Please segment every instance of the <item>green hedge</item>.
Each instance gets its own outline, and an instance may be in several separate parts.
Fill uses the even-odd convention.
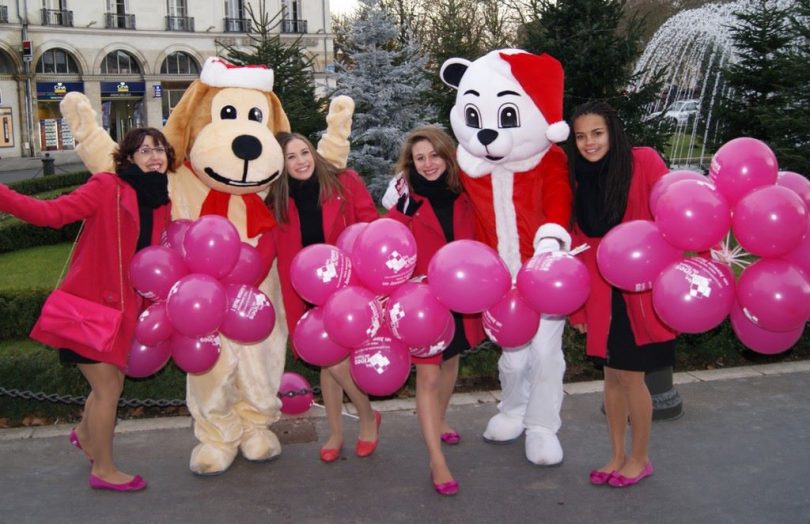
[[[73,223],[59,229],[34,226],[14,219],[3,222],[0,226],[0,253],[12,252],[17,250],[72,241],[77,237],[81,222]]]
[[[58,189],[82,184],[88,180],[91,174],[88,171],[79,172],[33,178],[10,183],[8,186],[18,192],[27,195],[34,195]]]
[[[27,291],[8,291],[0,293],[0,340],[21,339],[27,337],[38,317],[43,304],[50,291],[34,290]]]

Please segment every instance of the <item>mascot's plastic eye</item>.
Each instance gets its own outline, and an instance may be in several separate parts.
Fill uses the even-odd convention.
[[[227,105],[221,109],[220,116],[221,119],[237,119],[237,109],[230,105]]]
[[[480,114],[478,110],[475,106],[471,105],[467,105],[465,108],[465,122],[468,127],[479,129],[481,128],[481,123]]]
[[[504,104],[499,111],[499,128],[514,128],[520,126],[518,107],[512,104]]]
[[[254,107],[250,109],[249,114],[249,119],[254,121],[261,122],[262,120],[263,114],[261,110],[258,108]]]

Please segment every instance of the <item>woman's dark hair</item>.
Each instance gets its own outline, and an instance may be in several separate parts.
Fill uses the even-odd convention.
[[[312,155],[314,164],[314,171],[313,176],[317,176],[320,188],[319,197],[320,204],[333,196],[343,196],[343,188],[338,177],[341,170],[331,164],[319,154],[311,142],[304,136],[298,133],[279,132],[275,136],[281,147],[285,161],[281,176],[271,185],[265,201],[274,214],[276,219],[279,223],[288,223],[289,175],[286,166],[287,147],[292,140],[297,139],[305,143]]]
[[[395,173],[402,173],[411,190],[410,169],[414,167],[413,148],[415,144],[424,140],[429,142],[433,147],[436,153],[445,161],[447,175],[447,185],[450,190],[459,194],[462,190],[460,171],[456,158],[456,147],[452,138],[440,127],[427,125],[414,129],[407,135],[400,149],[400,155],[395,167]]]
[[[571,118],[572,129],[577,118],[591,114],[601,116],[605,122],[608,136],[609,154],[606,176],[604,182],[604,208],[607,220],[612,223],[620,222],[625,212],[628,198],[628,193],[633,173],[633,167],[632,146],[625,132],[616,110],[606,102],[601,100],[594,100],[582,104],[575,108]],[[575,135],[569,142],[569,155],[570,171],[573,188],[575,157],[582,158],[576,145]]]
[[[134,164],[130,159],[140,147],[147,136],[151,136],[156,146],[161,146],[165,148],[168,162],[169,170],[175,161],[175,151],[167,140],[165,136],[160,130],[153,128],[134,128],[127,132],[119,144],[117,149],[113,154],[113,159],[117,169],[127,168]]]

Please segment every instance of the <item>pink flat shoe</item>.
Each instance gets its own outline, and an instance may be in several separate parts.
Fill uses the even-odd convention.
[[[140,491],[147,487],[147,483],[140,475],[136,475],[131,481],[121,484],[116,484],[108,482],[92,474],[91,474],[89,478],[90,487],[94,489],[108,490],[122,492]]]
[[[88,459],[91,464],[93,463],[93,459],[88,456],[86,452],[83,448],[81,444],[75,429],[74,427],[69,434],[69,440],[71,444],[79,450],[83,452]]]
[[[645,478],[651,476],[654,471],[652,464],[648,462],[636,477],[629,478],[617,472],[615,472],[608,480],[609,485],[613,487],[628,487],[636,484]]]
[[[597,470],[592,470],[589,476],[591,484],[596,485],[602,485],[607,484],[612,476],[616,474],[616,471],[606,472],[601,471]]]
[[[445,432],[440,435],[441,441],[449,445],[456,445],[460,443],[461,438],[460,434],[454,431],[449,432]]]
[[[434,482],[431,473],[431,481],[434,487],[435,491],[439,494],[443,496],[452,496],[457,494],[459,490],[459,484],[456,480],[452,480],[444,483],[438,483]]]

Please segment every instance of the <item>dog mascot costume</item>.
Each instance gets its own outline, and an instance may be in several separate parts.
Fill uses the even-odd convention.
[[[263,201],[269,186],[280,176],[284,163],[282,151],[274,136],[278,131],[290,131],[288,119],[273,91],[273,71],[262,66],[237,67],[220,58],[212,57],[206,61],[199,80],[193,82],[169,117],[164,133],[176,152],[177,161],[169,177],[169,194],[172,201],[173,219],[194,219],[211,213],[225,216],[235,225],[243,241],[256,244],[261,233],[273,227],[276,223]],[[270,336],[258,344],[244,345],[220,336],[221,353],[216,365],[206,373],[187,376],[187,404],[194,421],[194,431],[199,443],[191,453],[190,468],[197,475],[216,475],[228,469],[239,450],[247,460],[268,461],[281,453],[280,441],[268,427],[280,417],[280,401],[277,394],[285,360],[287,331],[277,272],[274,267],[259,287],[270,297],[276,311],[276,324]],[[70,92],[60,107],[78,142],[77,153],[91,172],[113,171],[112,154],[117,146],[98,124],[95,112],[84,95]],[[345,166],[353,103],[349,97],[337,97],[330,106],[327,133],[319,143],[319,152],[336,165]]]
[[[473,62],[457,58],[446,60],[440,71],[443,82],[459,90],[449,118],[458,143],[457,157],[463,172],[462,181],[475,209],[479,239],[496,249],[509,268],[514,278],[522,263],[537,253],[570,249],[570,236],[566,229],[569,224],[572,198],[565,153],[554,142],[565,141],[570,130],[562,118],[563,72],[561,64],[550,55],[535,55],[520,50],[509,49],[491,52]],[[563,459],[563,451],[556,434],[561,425],[560,415],[565,364],[562,348],[563,318],[543,317],[537,333],[527,346],[503,352],[498,365],[502,391],[499,413],[491,418],[483,436],[489,442],[506,442],[517,438],[526,430],[525,448],[528,461],[539,465],[558,465]]]

